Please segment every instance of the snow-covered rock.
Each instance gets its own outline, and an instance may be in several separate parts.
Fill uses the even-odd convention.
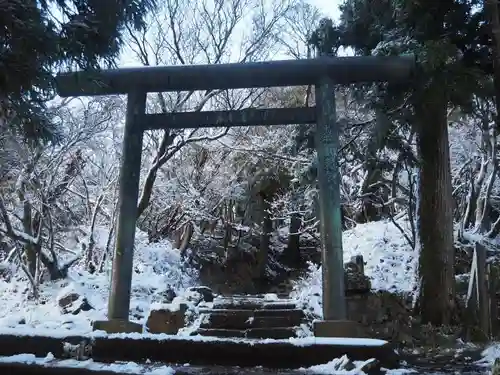
[[[57,296],[57,300],[60,310],[62,314],[71,314],[76,315],[82,312],[90,311],[95,308],[89,303],[87,298],[82,294],[70,287],[67,287],[61,291],[61,293]]]

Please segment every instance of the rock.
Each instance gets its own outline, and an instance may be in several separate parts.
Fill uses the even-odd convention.
[[[183,299],[190,304],[194,304],[192,305],[197,306],[203,301],[203,297],[202,294],[196,291],[191,291],[187,290],[182,296]]]
[[[187,308],[187,304],[183,303],[177,304],[173,303],[171,304],[164,304],[151,309],[146,325],[147,330],[151,333],[177,334],[180,329],[184,327]]]
[[[366,374],[379,373],[380,367],[380,362],[376,359],[371,359],[366,361],[357,369],[361,372]]]
[[[58,296],[58,304],[60,308],[62,314],[70,314],[77,315],[83,311],[89,311],[94,309],[90,304],[85,296],[82,295],[75,291],[67,290],[66,293],[63,293]]]
[[[213,302],[215,296],[214,295],[213,291],[209,288],[205,286],[198,286],[196,287],[192,287],[188,288],[188,291],[195,292],[199,293],[202,297],[203,302]]]
[[[332,364],[332,370],[335,372],[348,371],[348,372],[352,371],[356,369],[356,367],[352,361],[347,357],[347,355],[342,356],[342,357],[331,362]]]
[[[175,292],[171,287],[172,286],[168,285],[166,290],[165,290],[160,293],[161,301],[163,303],[171,303],[174,299],[177,296]]]

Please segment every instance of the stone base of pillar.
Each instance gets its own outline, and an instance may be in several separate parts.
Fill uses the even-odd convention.
[[[101,330],[111,334],[114,333],[143,333],[143,326],[140,324],[132,322],[127,320],[119,319],[111,319],[113,320],[94,321],[92,325],[93,331]]]
[[[320,321],[314,321],[313,326],[314,336],[319,337],[333,337],[360,338],[367,338],[364,327],[359,323],[354,321],[344,320],[322,320]]]

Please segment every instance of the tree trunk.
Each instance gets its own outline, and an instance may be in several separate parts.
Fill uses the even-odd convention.
[[[446,95],[440,86],[435,84],[425,90],[415,106],[417,133],[417,145],[420,162],[418,189],[417,222],[417,233],[420,245],[419,274],[421,282],[418,306],[424,323],[431,323],[435,325],[444,325],[449,324],[453,316],[454,304],[454,273],[453,204],[447,119],[447,102]]]
[[[381,220],[381,210],[376,206],[375,201],[377,198],[379,188],[376,183],[380,181],[382,175],[382,171],[379,167],[377,160],[373,159],[366,162],[366,167],[367,174],[362,186],[360,194],[363,196],[360,211],[356,215],[356,222],[360,223],[364,223]]]
[[[180,254],[182,259],[184,258],[194,232],[194,226],[192,222],[187,222],[184,227],[184,229],[179,247]]]
[[[296,213],[292,213],[290,220],[289,231],[288,242],[287,246],[284,252],[284,258],[287,263],[292,266],[298,266],[300,259],[300,230],[302,222],[300,214]]]
[[[487,18],[489,22],[490,30],[493,41],[492,49],[494,73],[493,78],[495,93],[495,104],[496,114],[491,132],[491,136],[492,156],[491,160],[493,167],[492,178],[496,178],[496,173],[498,168],[496,154],[497,149],[496,145],[497,141],[497,136],[500,129],[500,19],[499,4],[497,0],[485,0],[485,9],[487,14]],[[499,216],[491,226],[490,233],[487,234],[491,238],[499,232],[500,220]],[[493,185],[494,184],[490,184],[490,192]]]
[[[232,226],[230,222],[225,222],[224,226],[224,230],[223,245],[226,261],[228,261],[231,256],[231,253],[229,249],[231,245],[232,239]]]
[[[258,255],[259,263],[259,275],[262,280],[266,277],[266,271],[270,249],[271,240],[271,236],[273,228],[273,224],[272,220],[270,216],[270,203],[267,197],[263,191],[258,194],[259,199],[259,203],[261,216],[261,233],[260,240],[259,257]]]

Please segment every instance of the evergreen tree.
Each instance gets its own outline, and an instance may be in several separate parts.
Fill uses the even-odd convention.
[[[32,139],[54,139],[58,131],[46,116],[45,103],[54,96],[54,87],[53,74],[60,68],[78,67],[84,69],[96,69],[102,64],[111,65],[119,54],[123,39],[123,32],[126,25],[131,25],[135,28],[143,27],[146,13],[154,8],[156,0],[2,0],[0,4],[0,24],[3,25],[0,34],[1,45],[0,50],[0,117],[2,126],[8,126]]]
[[[417,57],[419,68],[414,81],[410,88],[393,87],[380,84],[377,99],[387,111],[402,105],[407,111],[397,111],[405,116],[392,117],[394,121],[410,124],[416,132],[419,169],[419,203],[417,209],[417,233],[420,252],[419,277],[420,286],[417,306],[424,321],[436,324],[448,324],[453,320],[454,300],[454,276],[453,203],[448,139],[447,114],[450,105],[459,105],[466,109],[479,82],[485,80],[485,69],[489,64],[488,41],[484,40],[484,18],[480,1],[452,0],[429,1],[407,0],[346,0],[341,7],[341,19],[339,27],[339,44],[353,48],[358,55],[392,55],[412,53]]]

